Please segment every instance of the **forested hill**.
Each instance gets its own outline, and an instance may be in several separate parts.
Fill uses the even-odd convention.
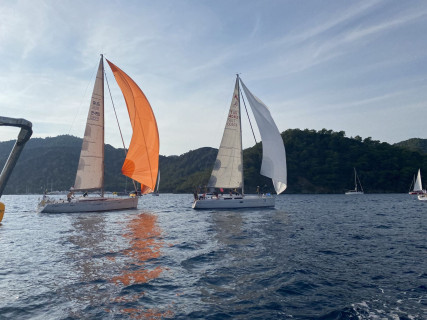
[[[412,179],[418,168],[427,173],[427,155],[401,146],[375,141],[370,138],[363,139],[359,137],[347,138],[344,132],[336,132],[324,129],[320,131],[291,129],[282,133],[287,155],[288,179],[288,188],[285,193],[341,193],[354,187],[353,167],[356,168],[365,192],[369,193],[382,192],[407,192]],[[35,138],[30,140],[25,147],[6,188],[5,193],[41,193],[45,190],[67,190],[73,185],[82,141],[80,138],[66,135],[46,139]],[[161,173],[160,192],[191,192],[198,186],[203,187],[208,181],[218,149],[205,147],[177,156],[160,156],[160,167]],[[105,145],[105,189],[111,191],[132,190],[131,181],[120,174],[120,170],[124,159],[124,150]],[[260,175],[262,144],[258,144],[244,151],[245,192],[251,193],[259,186],[265,191],[273,191],[271,180]],[[0,142],[0,168],[2,168],[13,145],[13,141]]]
[[[427,139],[413,138],[408,140],[407,140],[394,144],[397,146],[414,151],[417,151],[421,153],[427,154]]]
[[[369,137],[364,139],[359,136],[352,138],[345,137],[345,131],[336,132],[324,129],[319,131],[311,130],[288,130],[282,134],[285,143],[287,155],[289,193],[342,193],[346,189],[354,189],[353,167],[356,168],[365,192],[369,193],[390,192],[408,192],[412,179],[418,168],[427,173],[427,155],[374,140]]]

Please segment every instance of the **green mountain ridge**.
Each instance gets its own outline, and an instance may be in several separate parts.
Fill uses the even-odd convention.
[[[422,153],[427,154],[427,139],[414,138],[396,143],[393,145],[398,146],[412,151],[416,151]]]
[[[357,169],[363,187],[367,193],[407,192],[413,176],[419,168],[427,173],[427,154],[411,143],[404,142],[392,145],[367,138],[362,140],[359,136],[348,138],[343,131],[337,132],[324,129],[319,131],[311,130],[290,129],[282,133],[287,155],[288,181],[288,188],[284,193],[342,193],[346,190],[353,188],[353,166]],[[41,193],[45,190],[67,190],[73,185],[79,157],[82,139],[67,134],[55,137],[31,139],[26,145],[5,190],[5,194]],[[203,188],[208,181],[218,150],[207,146],[176,156],[160,156],[159,165],[161,173],[160,192],[188,193],[198,188]],[[262,157],[262,141],[250,148],[244,150],[244,163],[245,193],[255,192],[257,185],[265,192],[275,192],[270,179],[259,175]],[[125,157],[124,150],[105,145],[105,190],[110,191],[131,191],[133,187],[131,180],[121,175],[121,167]],[[15,141],[0,142],[0,168],[2,168]],[[427,139],[417,139],[416,146],[426,145]]]

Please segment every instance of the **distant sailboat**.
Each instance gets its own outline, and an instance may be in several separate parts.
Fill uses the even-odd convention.
[[[230,189],[229,194],[221,195],[216,192],[212,197],[199,197],[195,192],[195,199],[191,208],[198,209],[216,209],[239,208],[275,207],[275,197],[268,195],[261,195],[245,196],[244,191],[243,166],[243,157],[241,123],[240,96],[241,93],[239,84],[241,84],[248,100],[259,128],[262,140],[263,152],[263,156],[260,174],[272,178],[275,189],[278,195],[287,188],[286,154],[282,138],[278,129],[266,105],[249,91],[237,74],[234,91],[221,143],[211,176],[207,186],[211,189],[217,188],[219,190]],[[236,192],[237,188],[241,190],[241,194]]]
[[[68,212],[82,212],[105,211],[136,208],[138,203],[138,197],[120,198],[110,198],[104,197],[104,70],[103,55],[100,61],[88,114],[87,121],[75,182],[68,195],[66,200],[54,201],[45,197],[40,204],[42,208],[41,212],[59,213]],[[126,102],[131,124],[133,131],[131,142],[122,169],[123,174],[141,183],[141,193],[148,193],[153,192],[158,171],[159,151],[159,136],[155,116],[147,99],[144,94],[134,81],[125,73],[111,62],[107,61],[124,96]],[[77,198],[72,197],[75,191],[85,192],[100,190],[100,196],[89,196]]]
[[[412,195],[419,195],[424,193],[426,191],[422,189],[422,183],[420,169],[418,171],[417,178],[414,177],[414,181],[412,191],[409,191],[409,194]],[[411,186],[412,188],[412,185]]]
[[[354,168],[355,189],[354,190],[350,190],[345,193],[347,195],[359,195],[364,194],[364,192],[361,184],[356,172],[356,169]],[[358,185],[360,185],[360,189],[358,189]]]
[[[418,199],[423,201],[427,201],[427,193],[423,193],[423,194],[418,195]]]

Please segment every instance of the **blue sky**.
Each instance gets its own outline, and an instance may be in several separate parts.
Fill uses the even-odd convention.
[[[160,136],[160,153],[164,155],[181,154],[204,146],[219,147],[233,91],[236,72],[240,73],[247,87],[269,107],[280,131],[291,128],[344,130],[349,137],[358,135],[392,143],[415,137],[426,138],[427,74],[427,1],[336,1],[295,0],[135,1],[47,1],[4,1],[0,3],[0,116],[25,118],[33,123],[34,138],[70,134],[82,137],[92,88],[100,53],[128,73],[139,85],[149,99],[157,119]],[[126,142],[130,141],[129,121],[124,101],[111,73],[106,70]],[[121,144],[111,104],[106,104],[106,142],[118,148]],[[16,139],[17,129],[0,127],[0,141]],[[244,148],[254,145],[247,120],[243,118]]]

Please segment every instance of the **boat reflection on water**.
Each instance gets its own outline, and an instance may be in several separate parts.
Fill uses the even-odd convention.
[[[231,211],[229,212],[225,211],[212,216],[213,226],[216,232],[216,236],[215,237],[218,241],[226,246],[242,245],[246,245],[249,243],[249,239],[244,237],[242,228],[244,222],[240,211],[236,211],[235,212]]]
[[[144,302],[147,288],[146,284],[152,280],[158,278],[165,269],[159,263],[159,258],[161,258],[161,249],[164,245],[164,241],[162,241],[162,231],[157,223],[157,216],[150,213],[140,213],[126,223],[126,232],[122,236],[129,241],[130,248],[126,249],[124,252],[126,262],[120,275],[113,277],[111,281],[122,288],[122,296],[114,300],[119,306],[116,305],[116,310],[110,312],[116,313],[117,311],[132,319],[158,319],[173,316],[171,311],[160,310],[151,304],[151,298]]]
[[[114,266],[106,262],[105,258],[107,253],[111,250],[118,250],[112,247],[111,239],[108,235],[108,223],[105,215],[95,214],[86,214],[83,216],[67,216],[70,220],[72,228],[67,233],[63,243],[72,247],[66,251],[67,261],[73,261],[72,267],[68,266],[67,271],[61,276],[63,283],[66,278],[68,284],[60,286],[56,291],[58,296],[65,296],[70,303],[66,307],[68,317],[75,318],[80,318],[85,317],[85,308],[101,308],[109,303],[111,299],[109,290],[105,290],[105,287],[103,279],[114,270]]]
[[[145,268],[146,262],[149,260],[159,258],[161,253],[160,250],[164,243],[158,239],[161,237],[161,230],[156,223],[157,218],[155,215],[147,213],[142,213],[131,219],[127,224],[127,232],[123,236],[129,240],[130,248],[125,250],[124,254],[132,260],[127,270],[123,270],[121,275],[115,277],[111,280],[116,283],[120,283],[125,286],[129,286],[135,284],[141,284],[146,283],[150,280],[157,278],[163,270],[161,266],[158,266],[151,270]]]
[[[233,312],[244,318],[252,318],[248,315],[248,310],[258,310],[266,299],[266,293],[271,288],[266,288],[265,284],[277,277],[286,269],[283,259],[278,259],[274,254],[278,249],[277,244],[281,242],[277,237],[283,237],[283,233],[276,233],[277,226],[290,224],[286,213],[275,209],[265,209],[263,210],[251,210],[219,211],[212,215],[212,229],[219,248],[211,252],[209,271],[201,276],[200,285],[201,300],[205,303],[211,305],[223,305],[224,297],[226,297],[231,301],[245,301],[245,303],[233,305]],[[276,298],[276,292],[268,292],[271,296]],[[270,301],[276,304],[274,298]],[[265,317],[259,316],[260,320]],[[210,262],[214,259],[214,263]]]
[[[64,243],[72,247],[66,254],[69,261],[73,261],[73,267],[68,269],[66,277],[68,283],[55,290],[61,296],[67,296],[66,314],[72,319],[90,318],[107,318],[118,316],[127,319],[163,319],[173,316],[170,306],[162,302],[159,307],[159,300],[153,298],[153,285],[148,283],[160,276],[165,268],[159,264],[162,257],[162,248],[164,244],[162,231],[158,224],[156,215],[151,213],[134,211],[133,213],[125,212],[118,214],[98,214],[70,215],[71,229],[64,239]]]

